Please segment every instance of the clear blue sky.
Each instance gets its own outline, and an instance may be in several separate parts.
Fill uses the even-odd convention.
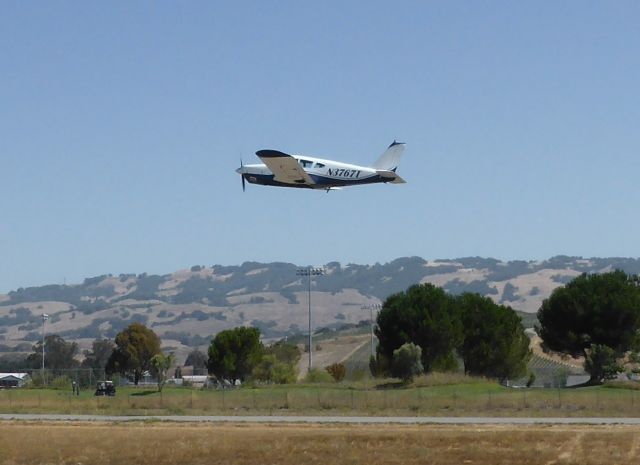
[[[0,18],[0,292],[33,285],[79,281],[102,273],[166,273],[196,264],[239,264],[247,260],[321,264],[329,261],[373,263],[410,255],[441,259],[475,255],[505,259],[543,259],[556,254],[591,256],[640,256],[640,5],[637,1],[441,2],[336,1],[332,2],[55,2],[2,2]],[[399,172],[409,184],[367,186],[329,193],[248,185],[243,195],[237,169],[241,155],[246,163],[256,163],[255,150],[270,148],[365,164],[372,162],[395,138],[408,143]]]

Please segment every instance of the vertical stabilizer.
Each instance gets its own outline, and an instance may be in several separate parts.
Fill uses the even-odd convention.
[[[386,170],[391,171],[395,170],[398,166],[400,162],[401,157],[405,147],[405,143],[399,142],[394,141],[372,166],[375,170]]]

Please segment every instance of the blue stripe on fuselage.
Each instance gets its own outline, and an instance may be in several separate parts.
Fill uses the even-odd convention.
[[[274,175],[262,175],[245,173],[243,175],[248,183],[256,184],[283,187],[310,188],[313,189],[325,189],[331,187],[342,187],[375,183],[382,183],[389,182],[391,179],[385,179],[378,175],[373,175],[366,178],[358,179],[337,179],[309,173],[309,175],[315,183],[314,185],[288,183],[284,183],[274,180]]]

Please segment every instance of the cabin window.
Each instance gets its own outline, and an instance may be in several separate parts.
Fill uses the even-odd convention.
[[[314,167],[317,168],[324,168],[325,166],[324,164],[320,163],[316,163]]]

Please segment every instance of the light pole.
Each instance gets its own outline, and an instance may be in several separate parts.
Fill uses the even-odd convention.
[[[299,268],[295,271],[297,276],[304,276],[308,277],[308,304],[309,326],[309,356],[308,369],[311,370],[312,366],[312,327],[311,304],[311,282],[312,276],[324,275],[324,268],[319,267],[319,268],[308,266],[310,267],[304,268]]]
[[[366,310],[366,309],[370,310],[370,317],[371,337],[371,355],[375,357],[374,333],[374,324],[373,311],[376,310],[376,314],[382,307],[382,304],[372,304],[366,305],[361,306],[361,309]]]
[[[44,373],[45,367],[45,322],[49,319],[49,315],[44,313],[40,316],[42,316],[42,381],[43,387],[45,384],[45,371]]]

